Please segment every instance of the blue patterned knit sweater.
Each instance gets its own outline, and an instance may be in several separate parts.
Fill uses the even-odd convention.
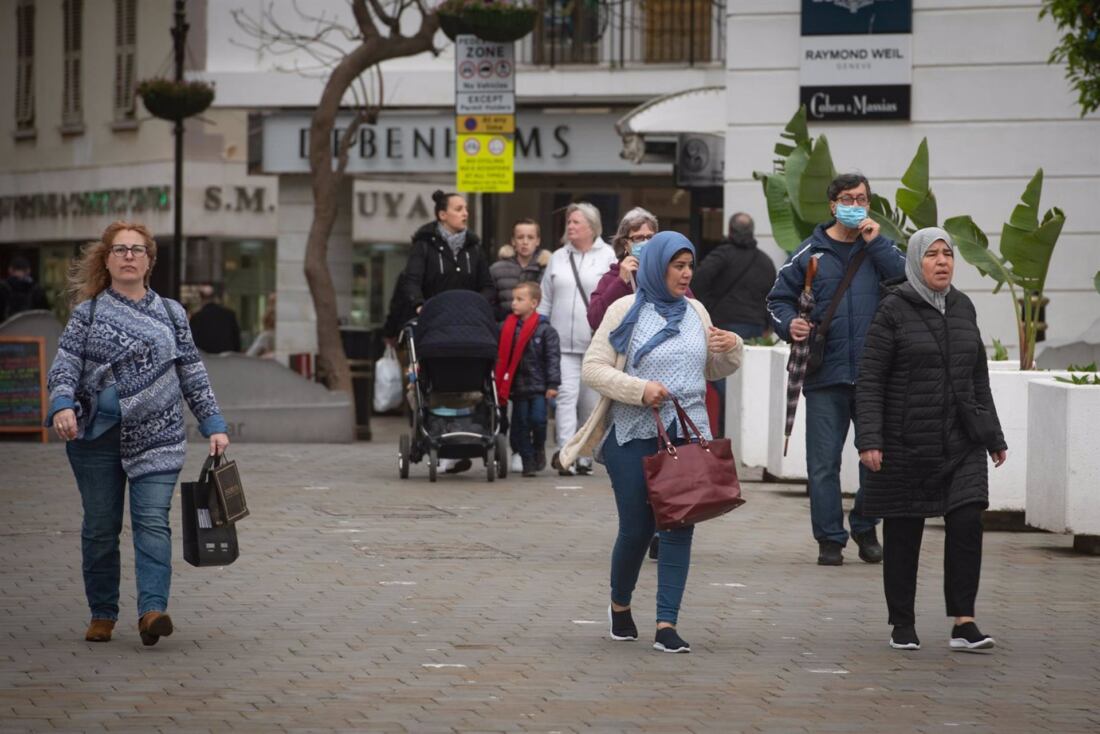
[[[95,298],[96,307],[89,332],[90,301],[81,302],[74,310],[59,341],[58,351],[47,378],[51,407],[46,424],[51,425],[56,411],[71,407],[77,414],[79,441],[94,422],[99,394],[112,384],[117,390],[121,412],[120,451],[124,470],[131,481],[155,474],[176,473],[183,467],[186,443],[182,404],[185,399],[204,436],[226,430],[198,350],[194,344],[183,306],[150,290],[136,303],[108,287]]]

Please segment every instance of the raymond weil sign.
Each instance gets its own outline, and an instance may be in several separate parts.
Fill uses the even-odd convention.
[[[514,153],[516,173],[669,173],[668,164],[635,165],[618,157],[623,143],[614,126],[622,111],[591,114],[561,114],[544,110],[520,110],[515,122]],[[430,112],[383,111],[375,125],[362,125],[350,150],[347,171],[356,174],[384,173],[437,173],[455,175],[458,139],[453,109]],[[264,118],[262,132],[262,170],[266,173],[309,173],[308,149],[310,114],[305,112],[275,113]],[[337,119],[334,135],[334,150],[351,116]]]
[[[800,46],[800,102],[805,105],[810,120],[850,120],[861,121],[909,119],[912,72],[912,0],[802,0],[802,36]]]

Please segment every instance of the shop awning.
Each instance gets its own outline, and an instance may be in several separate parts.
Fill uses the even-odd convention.
[[[673,137],[686,133],[722,135],[726,125],[725,88],[721,86],[708,86],[665,95],[652,99],[635,108],[618,120],[615,127],[623,140],[622,157],[640,164],[645,154],[645,141],[647,137]]]

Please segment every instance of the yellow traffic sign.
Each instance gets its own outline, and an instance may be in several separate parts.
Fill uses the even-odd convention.
[[[460,192],[483,193],[512,193],[514,189],[514,136],[501,134],[459,134],[457,150],[457,173],[456,190]]]
[[[513,134],[515,130],[515,115],[457,115],[456,120],[456,131],[460,134]]]

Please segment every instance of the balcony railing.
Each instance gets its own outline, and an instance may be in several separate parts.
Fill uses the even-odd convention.
[[[517,44],[517,59],[520,63],[551,67],[582,64],[616,68],[649,64],[696,65],[719,64],[725,59],[725,0],[537,0],[539,15],[535,31]]]

